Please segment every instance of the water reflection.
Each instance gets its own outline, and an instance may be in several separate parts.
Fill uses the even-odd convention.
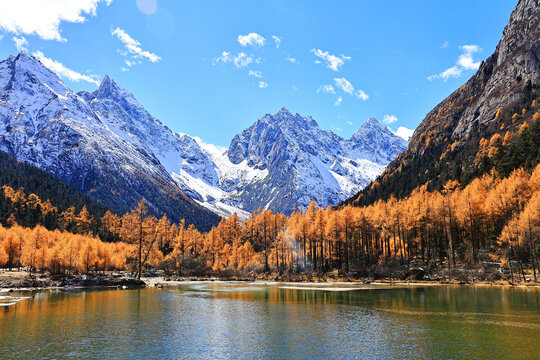
[[[540,333],[540,292],[517,289],[459,287],[425,287],[391,288],[365,287],[359,290],[299,288],[295,286],[210,283],[188,285],[177,288],[91,291],[44,291],[14,306],[0,308],[0,358],[63,358],[67,357],[104,359],[133,358],[175,359],[180,358],[243,358],[256,359],[279,358],[464,358],[501,358],[532,359],[539,356],[538,337]]]

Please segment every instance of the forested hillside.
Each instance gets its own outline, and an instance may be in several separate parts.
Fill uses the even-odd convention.
[[[540,65],[540,7],[537,0],[520,0],[512,14],[494,54],[481,64],[475,75],[465,84],[445,99],[430,112],[415,131],[407,150],[398,156],[374,182],[344,203],[359,205],[368,205],[380,199],[388,199],[391,195],[400,198],[408,195],[419,186],[426,185],[428,190],[441,190],[449,180],[458,180],[463,186],[494,168],[504,177],[520,165],[531,171],[540,159],[540,140],[538,126],[540,115],[539,97]]]
[[[108,209],[102,204],[63,182],[57,178],[40,169],[23,162],[18,161],[4,152],[0,151],[0,187],[7,186],[16,192],[22,188],[20,195],[25,194],[25,195],[34,194],[43,199],[49,200],[51,206],[55,207],[58,212],[62,212],[71,207],[78,213],[85,206],[89,214],[97,218],[103,216]],[[7,204],[4,191],[0,191],[0,222],[5,225],[8,218],[11,213],[7,209]],[[33,220],[28,222],[23,218],[24,214],[20,213],[19,222],[27,226],[34,226],[37,222]]]

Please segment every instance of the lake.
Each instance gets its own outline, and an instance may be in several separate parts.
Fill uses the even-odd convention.
[[[189,283],[175,287],[122,290],[48,290],[35,293],[33,298],[24,299],[13,305],[0,307],[0,359],[32,358],[47,359],[61,358],[108,359],[281,359],[285,358],[308,359],[472,359],[540,359],[540,289],[452,286],[360,286],[354,290],[342,285],[315,285],[205,282]],[[26,296],[20,292],[11,296]]]

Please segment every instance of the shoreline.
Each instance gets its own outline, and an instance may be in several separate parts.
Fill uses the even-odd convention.
[[[455,279],[441,280],[413,280],[380,279],[376,280],[366,278],[352,279],[343,278],[317,279],[279,279],[271,276],[267,278],[207,277],[184,277],[146,276],[138,280],[125,273],[115,273],[107,274],[67,276],[62,278],[41,274],[30,277],[24,272],[13,271],[4,273],[0,272],[0,295],[13,292],[28,292],[44,290],[67,290],[106,289],[160,288],[202,283],[242,283],[269,286],[268,285],[280,286],[284,288],[313,289],[324,290],[339,287],[349,290],[389,286],[461,286],[519,288],[540,289],[540,282],[512,282],[505,280],[499,280],[491,282],[483,281],[474,281],[466,282]]]
[[[441,281],[427,280],[392,280],[388,279],[365,281],[368,279],[357,279],[349,281],[340,279],[327,281],[299,281],[252,279],[209,278],[192,278],[188,277],[175,280],[168,280],[164,277],[159,276],[157,277],[143,277],[142,279],[147,285],[147,287],[154,287],[165,286],[170,287],[184,285],[192,283],[242,283],[266,285],[285,285],[291,288],[295,287],[308,289],[311,287],[326,287],[330,289],[334,286],[343,286],[347,288],[354,289],[364,288],[372,286],[467,286],[490,287],[494,286],[498,287],[519,288],[536,288],[540,289],[540,282],[522,283],[516,283],[512,284],[506,281],[488,282],[480,281],[467,283],[456,280]]]

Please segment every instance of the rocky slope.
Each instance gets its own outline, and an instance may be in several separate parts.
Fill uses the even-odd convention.
[[[227,153],[227,157],[233,164],[246,166],[267,173],[256,181],[234,187],[240,207],[251,212],[260,206],[289,214],[294,209],[306,208],[311,200],[315,199],[320,206],[333,205],[366,185],[383,170],[385,165],[406,148],[406,141],[396,136],[377,120],[370,119],[347,141],[330,131],[321,129],[313,118],[294,114],[284,108],[274,115],[268,114],[256,121],[254,125],[244,131],[233,139]],[[224,184],[225,191],[234,190]]]
[[[433,109],[426,117],[415,131],[407,150],[391,163],[374,184],[362,191],[349,201],[361,204],[368,204],[380,198],[386,198],[391,195],[404,196],[417,186],[425,184],[432,189],[439,188],[450,179],[455,179],[465,183],[489,169],[495,162],[493,155],[501,144],[495,134],[499,134],[501,138],[517,138],[524,123],[531,124],[538,121],[538,97],[540,73],[540,0],[520,0],[512,13],[508,24],[503,31],[502,38],[495,51],[479,68],[470,80]],[[490,153],[487,148],[496,149]]]
[[[57,76],[32,57],[21,52],[17,57],[12,56],[0,63],[0,149],[17,158],[51,173],[67,183],[99,200],[114,211],[122,213],[129,210],[142,196],[148,201],[150,209],[157,215],[165,213],[176,222],[182,218],[204,230],[220,219],[194,202],[178,188],[167,171],[153,153],[121,132],[115,132],[111,124],[101,119],[84,98],[68,89]],[[96,97],[108,90],[110,81],[107,77],[98,91]]]

